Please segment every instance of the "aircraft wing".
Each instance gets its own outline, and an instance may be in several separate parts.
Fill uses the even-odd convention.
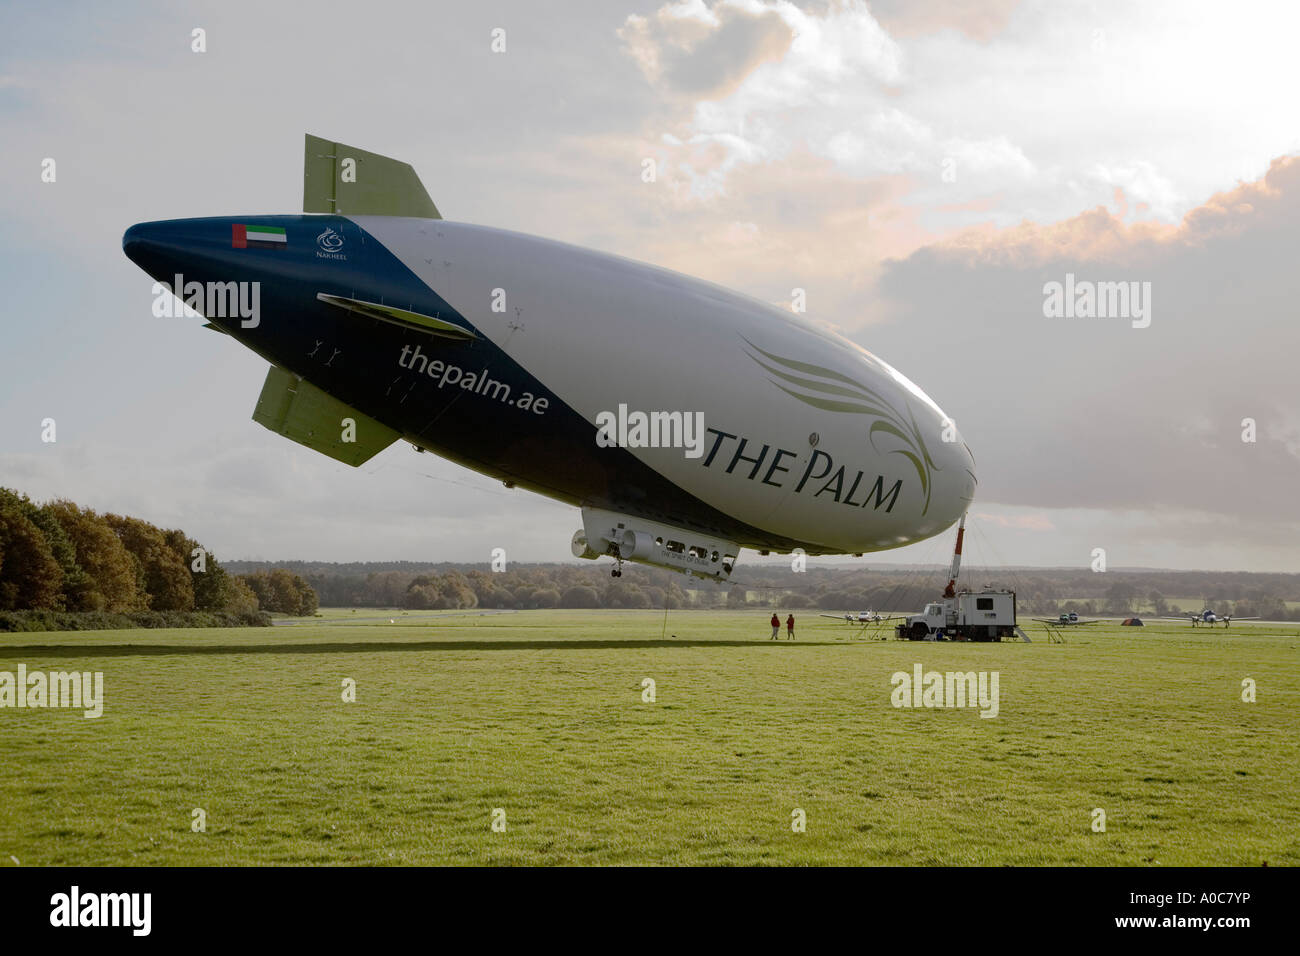
[[[907,616],[906,614],[893,614],[885,616],[878,616],[867,619],[860,619],[856,613],[844,613],[838,614],[822,613],[818,616],[852,623],[863,624],[871,624],[880,623]]]
[[[1049,625],[1063,627],[1070,627],[1104,623],[1113,620],[1121,620],[1119,619],[1097,619],[1070,621],[1061,621],[1058,619],[1032,619],[1032,620]]]

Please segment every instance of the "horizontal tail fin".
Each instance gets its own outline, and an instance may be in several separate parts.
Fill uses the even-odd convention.
[[[398,432],[344,403],[279,366],[271,366],[253,414],[254,420],[271,430],[305,446],[354,467],[361,465],[399,439]]]

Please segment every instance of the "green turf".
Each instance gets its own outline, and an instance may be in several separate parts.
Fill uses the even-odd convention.
[[[577,864],[1295,864],[1300,861],[1300,744],[1297,740],[1300,627],[1244,625],[1210,631],[1173,624],[1136,630],[1107,626],[1067,631],[1065,645],[1049,644],[1035,624],[1033,644],[944,644],[853,640],[859,629],[802,613],[798,642],[769,642],[766,612],[671,612],[663,612],[541,611],[470,617],[360,609],[274,629],[152,630],[3,635],[0,669],[102,670],[106,715],[95,721],[65,710],[0,709],[0,862],[23,864]],[[932,670],[998,670],[1002,713],[992,720],[967,710],[895,709],[889,676],[918,662]],[[1239,700],[1245,677],[1258,681],[1258,703]],[[207,811],[207,833],[191,832],[192,809]],[[357,703],[341,701],[343,678],[357,681]],[[1106,833],[1091,830],[1094,807],[1107,811]],[[645,677],[657,683],[657,702],[641,702]],[[794,809],[806,811],[807,832],[790,830]],[[505,810],[506,832],[491,830],[493,808]]]

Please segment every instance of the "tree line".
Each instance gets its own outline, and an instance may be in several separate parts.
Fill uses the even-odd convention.
[[[494,572],[489,565],[405,562],[345,563],[282,561],[274,564],[301,574],[325,606],[431,609],[500,608],[784,608],[817,611],[915,611],[938,596],[947,578],[946,567],[859,568],[809,566],[805,572],[794,572],[788,566],[740,565],[732,582],[720,584],[687,577],[671,571],[626,563],[622,578],[610,578],[607,564],[513,564]],[[1300,621],[1300,607],[1290,608],[1288,603],[1300,602],[1300,574],[1278,574],[1124,570],[988,568],[969,567],[963,574],[962,585],[1005,587],[1016,591],[1020,613],[1045,615],[1074,610],[1079,614],[1160,615],[1199,610],[1207,604],[1220,613]],[[272,566],[258,562],[230,562],[230,567],[249,572]]]
[[[485,564],[398,562],[357,563],[220,561],[180,529],[163,529],[138,518],[97,512],[62,499],[38,504],[18,492],[0,488],[0,612],[143,614],[179,614],[205,612],[261,622],[265,611],[308,616],[322,606],[428,609],[532,608],[782,608],[816,611],[915,611],[937,596],[946,580],[945,567],[819,566],[814,558],[801,573],[787,565],[741,564],[730,583],[704,581],[664,569],[628,564],[621,578],[610,578],[608,563],[512,564],[498,571]],[[978,568],[967,565],[961,583],[1015,589],[1021,613],[1046,615],[1072,610],[1085,615],[1175,614],[1210,606],[1219,613],[1300,621],[1300,575],[1127,569],[1095,573],[1087,569]]]
[[[101,514],[61,498],[40,504],[13,490],[0,487],[0,611],[36,611],[120,614],[143,612],[214,612],[241,618],[254,618],[260,610],[302,615],[316,613],[316,595],[303,578],[284,569],[265,569],[242,575],[230,574],[210,551],[179,529],[164,529],[138,518],[108,513]]]

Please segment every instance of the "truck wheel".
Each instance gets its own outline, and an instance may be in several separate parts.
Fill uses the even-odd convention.
[[[924,640],[928,635],[929,631],[928,626],[921,622],[913,623],[911,634],[911,640],[917,641]]]

